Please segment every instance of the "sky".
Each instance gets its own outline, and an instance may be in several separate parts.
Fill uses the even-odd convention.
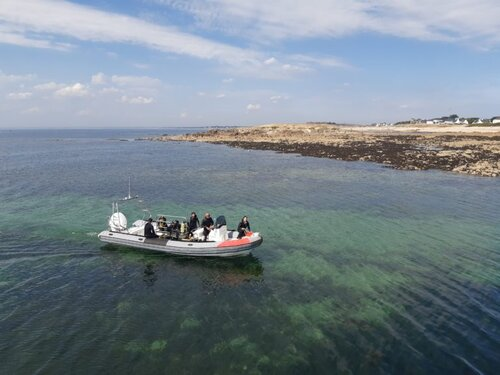
[[[378,122],[393,122],[414,118],[432,118],[456,113],[461,116],[489,118],[500,115],[500,1],[492,0],[257,0],[0,0],[0,128],[145,128],[187,126],[234,126],[309,121],[366,124]]]

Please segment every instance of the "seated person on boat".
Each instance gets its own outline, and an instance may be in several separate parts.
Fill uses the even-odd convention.
[[[147,222],[144,227],[144,237],[149,238],[158,238],[158,235],[156,234],[152,224],[152,218],[149,218]]]
[[[165,216],[160,216],[158,219],[158,229],[161,231],[165,231],[167,227],[167,221]]]
[[[238,231],[238,239],[240,239],[246,235],[247,233],[251,231],[249,222],[247,216],[244,216],[241,220],[239,224],[237,229]]]
[[[167,230],[172,238],[179,239],[180,231],[180,224],[178,220],[174,220],[176,221],[172,221],[172,222],[167,228]]]

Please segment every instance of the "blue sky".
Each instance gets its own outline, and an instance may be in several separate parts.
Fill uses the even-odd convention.
[[[171,126],[246,125],[282,122],[327,121],[354,123],[391,122],[415,117],[426,118],[455,113],[465,116],[493,117],[500,114],[500,4],[497,0],[414,0],[252,0],[94,0],[0,0],[0,128],[165,127]]]

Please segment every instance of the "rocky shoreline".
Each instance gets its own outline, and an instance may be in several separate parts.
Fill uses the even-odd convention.
[[[420,170],[437,169],[480,176],[495,177],[500,176],[500,127],[481,128],[451,127],[430,128],[425,126],[399,127],[383,129],[372,127],[353,127],[333,125],[303,124],[273,124],[253,127],[209,130],[205,132],[174,136],[167,135],[146,138],[152,141],[184,141],[220,144],[246,149],[265,150],[287,153],[296,153],[301,155],[350,161],[368,161],[380,163],[392,168],[406,170]]]

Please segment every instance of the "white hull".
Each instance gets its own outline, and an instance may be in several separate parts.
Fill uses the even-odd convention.
[[[150,239],[139,235],[115,231],[106,230],[99,233],[98,238],[102,241],[108,243],[161,252],[175,255],[208,257],[232,257],[245,256],[250,254],[252,248],[259,246],[263,240],[258,233],[238,239],[228,239],[224,241],[216,241],[198,242],[157,238]]]

